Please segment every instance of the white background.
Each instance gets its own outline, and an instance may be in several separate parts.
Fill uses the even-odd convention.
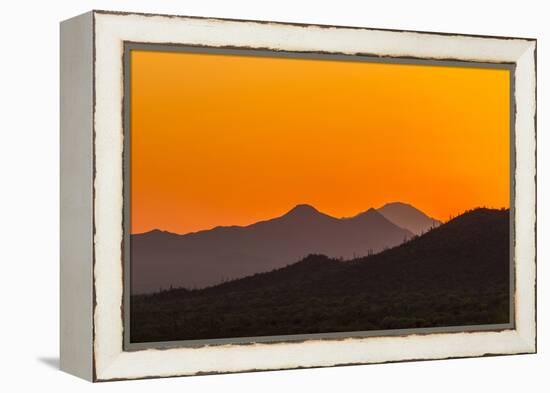
[[[549,143],[545,128],[548,82],[545,71],[550,66],[550,56],[546,50],[550,42],[550,10],[545,9],[545,1],[465,0],[445,1],[403,0],[367,1],[243,0],[59,1],[53,2],[20,0],[3,4],[1,15],[0,115],[0,261],[2,268],[0,275],[0,390],[5,392],[29,390],[98,391],[148,391],[162,389],[208,392],[266,392],[297,391],[330,392],[339,391],[470,392],[546,391],[550,385],[550,341],[545,333],[549,324],[547,267],[549,230],[548,209],[544,199],[548,199],[548,157],[544,157]],[[92,9],[102,9],[250,19],[495,35],[538,37],[538,315],[539,355],[530,355],[301,370],[109,383],[93,385],[58,371],[58,343],[59,169],[59,87],[59,22]]]

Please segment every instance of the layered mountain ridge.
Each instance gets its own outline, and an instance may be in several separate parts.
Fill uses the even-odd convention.
[[[199,290],[176,289],[150,295],[134,296],[132,302],[132,341],[137,342],[242,337],[414,328],[507,324],[510,320],[510,250],[509,211],[479,208],[465,213],[446,223],[400,245],[376,254],[345,261],[317,254],[307,256],[288,265],[269,272],[260,273]]]
[[[283,267],[310,254],[322,254],[332,258],[348,259],[373,254],[400,244],[422,231],[434,226],[435,221],[408,204],[409,208],[391,209],[386,205],[380,209],[369,209],[353,217],[336,218],[321,212],[310,205],[299,204],[282,216],[245,226],[222,226],[207,230],[182,235],[156,230],[131,236],[132,293],[148,293],[172,287],[201,288],[215,285],[221,282]],[[405,224],[414,230],[406,229]],[[422,219],[415,221],[415,216]]]

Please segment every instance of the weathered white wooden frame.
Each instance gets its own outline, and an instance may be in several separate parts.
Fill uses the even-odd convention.
[[[322,26],[92,11],[61,23],[61,369],[92,381],[311,367],[492,355],[536,353],[536,41],[532,39],[489,37],[343,27]],[[123,58],[125,42],[264,49],[277,51],[327,53],[389,57],[515,64],[514,80],[515,128],[515,172],[513,178],[515,245],[513,252],[515,260],[514,328],[498,331],[441,333],[325,340],[313,339],[298,343],[264,343],[124,351],[123,290],[123,142]]]

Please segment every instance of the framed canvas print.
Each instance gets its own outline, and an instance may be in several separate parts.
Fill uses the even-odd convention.
[[[61,23],[61,369],[89,380],[97,381],[513,354],[536,352],[536,40],[529,39],[143,14],[93,11]]]

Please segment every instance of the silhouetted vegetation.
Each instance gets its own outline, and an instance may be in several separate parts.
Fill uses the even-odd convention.
[[[287,267],[198,290],[174,289],[150,295],[133,295],[131,310],[131,342],[142,342],[316,333],[508,323],[509,316],[509,210],[475,209],[399,246],[377,254],[345,262],[320,255],[312,255]]]

